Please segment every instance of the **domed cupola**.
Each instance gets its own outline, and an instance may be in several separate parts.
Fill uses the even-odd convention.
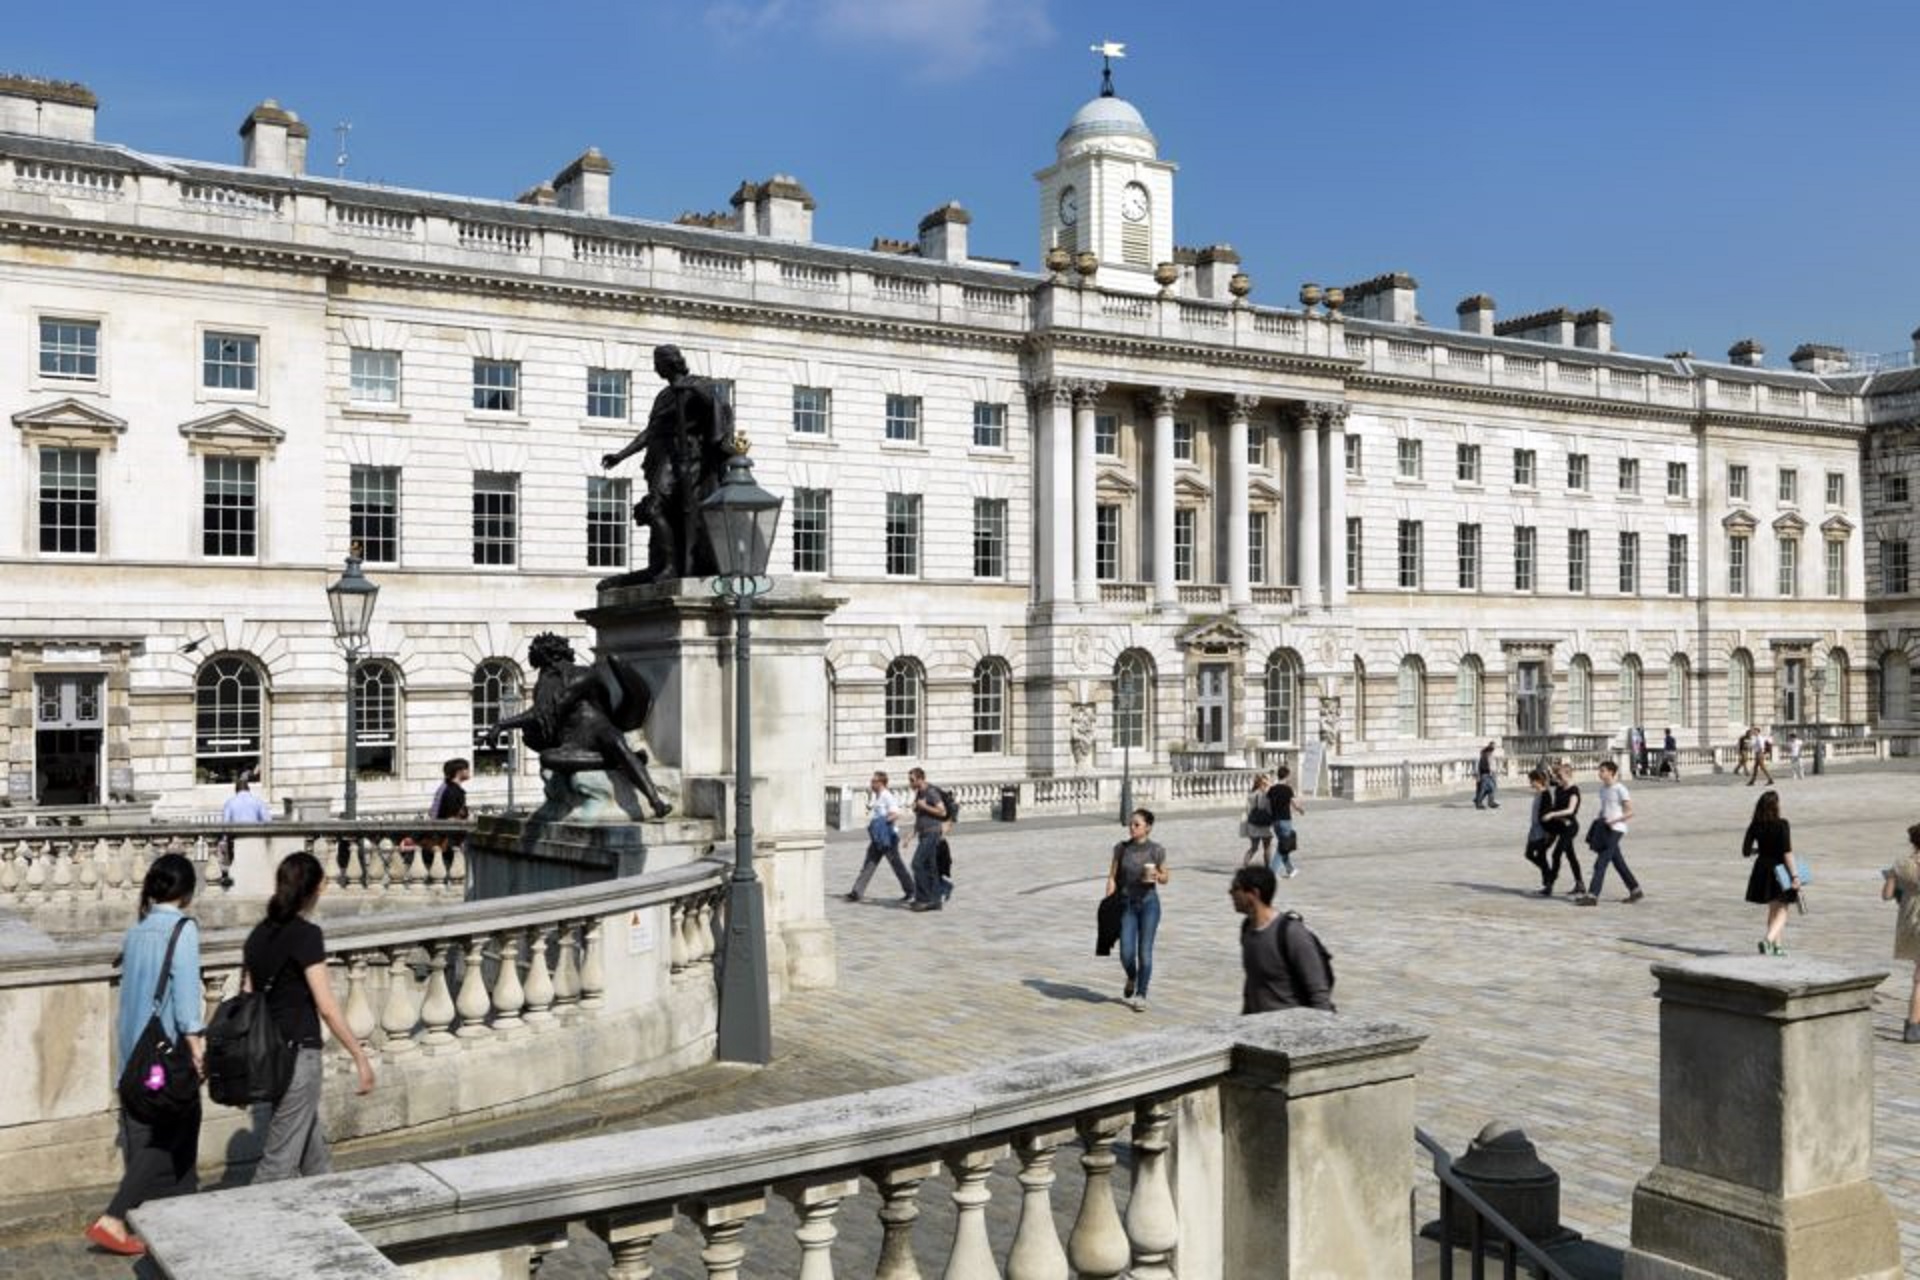
[[[1102,94],[1089,101],[1075,113],[1057,144],[1057,160],[1064,162],[1088,150],[1098,149],[1157,159],[1157,143],[1139,110],[1128,101],[1113,94],[1110,84]]]

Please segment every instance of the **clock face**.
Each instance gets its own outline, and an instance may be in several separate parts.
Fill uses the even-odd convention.
[[[1147,216],[1149,208],[1149,196],[1145,187],[1137,183],[1129,183],[1124,190],[1121,199],[1121,213],[1128,221],[1137,222],[1143,221]]]
[[[1058,203],[1059,220],[1064,225],[1071,226],[1076,224],[1079,214],[1079,199],[1076,187],[1068,186],[1061,191]]]

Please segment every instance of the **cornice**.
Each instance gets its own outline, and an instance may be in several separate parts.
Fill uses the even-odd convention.
[[[1209,366],[1291,373],[1310,373],[1343,378],[1358,366],[1358,360],[1282,352],[1263,352],[1159,339],[1144,339],[1136,335],[1107,334],[1075,329],[1048,328],[1027,333],[1026,349],[1035,356],[1054,351],[1090,352],[1108,356],[1156,358],[1185,361],[1200,360]],[[1143,377],[1143,381],[1158,383],[1158,378]]]

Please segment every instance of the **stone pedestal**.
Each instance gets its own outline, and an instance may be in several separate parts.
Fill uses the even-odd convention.
[[[679,811],[664,820],[634,818],[624,821],[543,821],[534,816],[489,814],[477,818],[466,846],[468,898],[477,901],[561,888],[673,868],[703,855],[725,827],[708,816],[685,816]],[[656,774],[656,782],[670,796],[674,795],[665,778]]]
[[[824,913],[824,743],[828,716],[825,619],[842,603],[796,582],[779,581],[775,592],[754,601],[752,623],[753,820],[756,868],[764,881],[772,993],[833,985],[837,978],[836,946]],[[604,589],[596,607],[579,615],[597,632],[596,651],[654,691],[645,737],[655,763],[681,778],[681,799],[696,813],[712,816],[722,837],[732,829],[735,703],[733,610],[702,579]]]
[[[1625,1280],[1812,1280],[1829,1277],[1898,1277],[1902,1266],[1894,1216],[1885,1195],[1871,1180],[1874,1093],[1871,1001],[1886,972],[1792,958],[1722,957],[1653,966],[1661,1002],[1660,1162],[1636,1187]]]

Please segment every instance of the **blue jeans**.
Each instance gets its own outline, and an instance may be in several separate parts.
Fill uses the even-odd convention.
[[[936,826],[932,831],[920,833],[912,863],[913,891],[916,902],[938,909],[942,901],[940,878],[938,867],[938,847],[942,836]]]
[[[1473,803],[1477,809],[1485,803],[1495,803],[1496,783],[1495,775],[1490,773],[1478,775],[1475,794]]]
[[[1621,847],[1623,836],[1611,827],[1602,823],[1597,834],[1599,843],[1595,850],[1595,856],[1587,891],[1593,897],[1599,897],[1606,872],[1609,865],[1617,867],[1622,881],[1631,893],[1639,890],[1639,883],[1625,861]]]
[[[1153,945],[1161,914],[1157,891],[1149,891],[1140,895],[1124,895],[1119,944],[1121,963],[1137,997],[1147,997],[1152,971]]]
[[[1273,823],[1274,851],[1269,867],[1278,874],[1293,871],[1293,853],[1288,851],[1297,839],[1293,823],[1287,819],[1278,819]]]
[[[883,819],[876,819],[869,827],[870,841],[863,864],[851,892],[856,896],[864,894],[879,864],[883,859],[888,862],[905,895],[913,896],[915,885],[900,854],[898,833]]]

